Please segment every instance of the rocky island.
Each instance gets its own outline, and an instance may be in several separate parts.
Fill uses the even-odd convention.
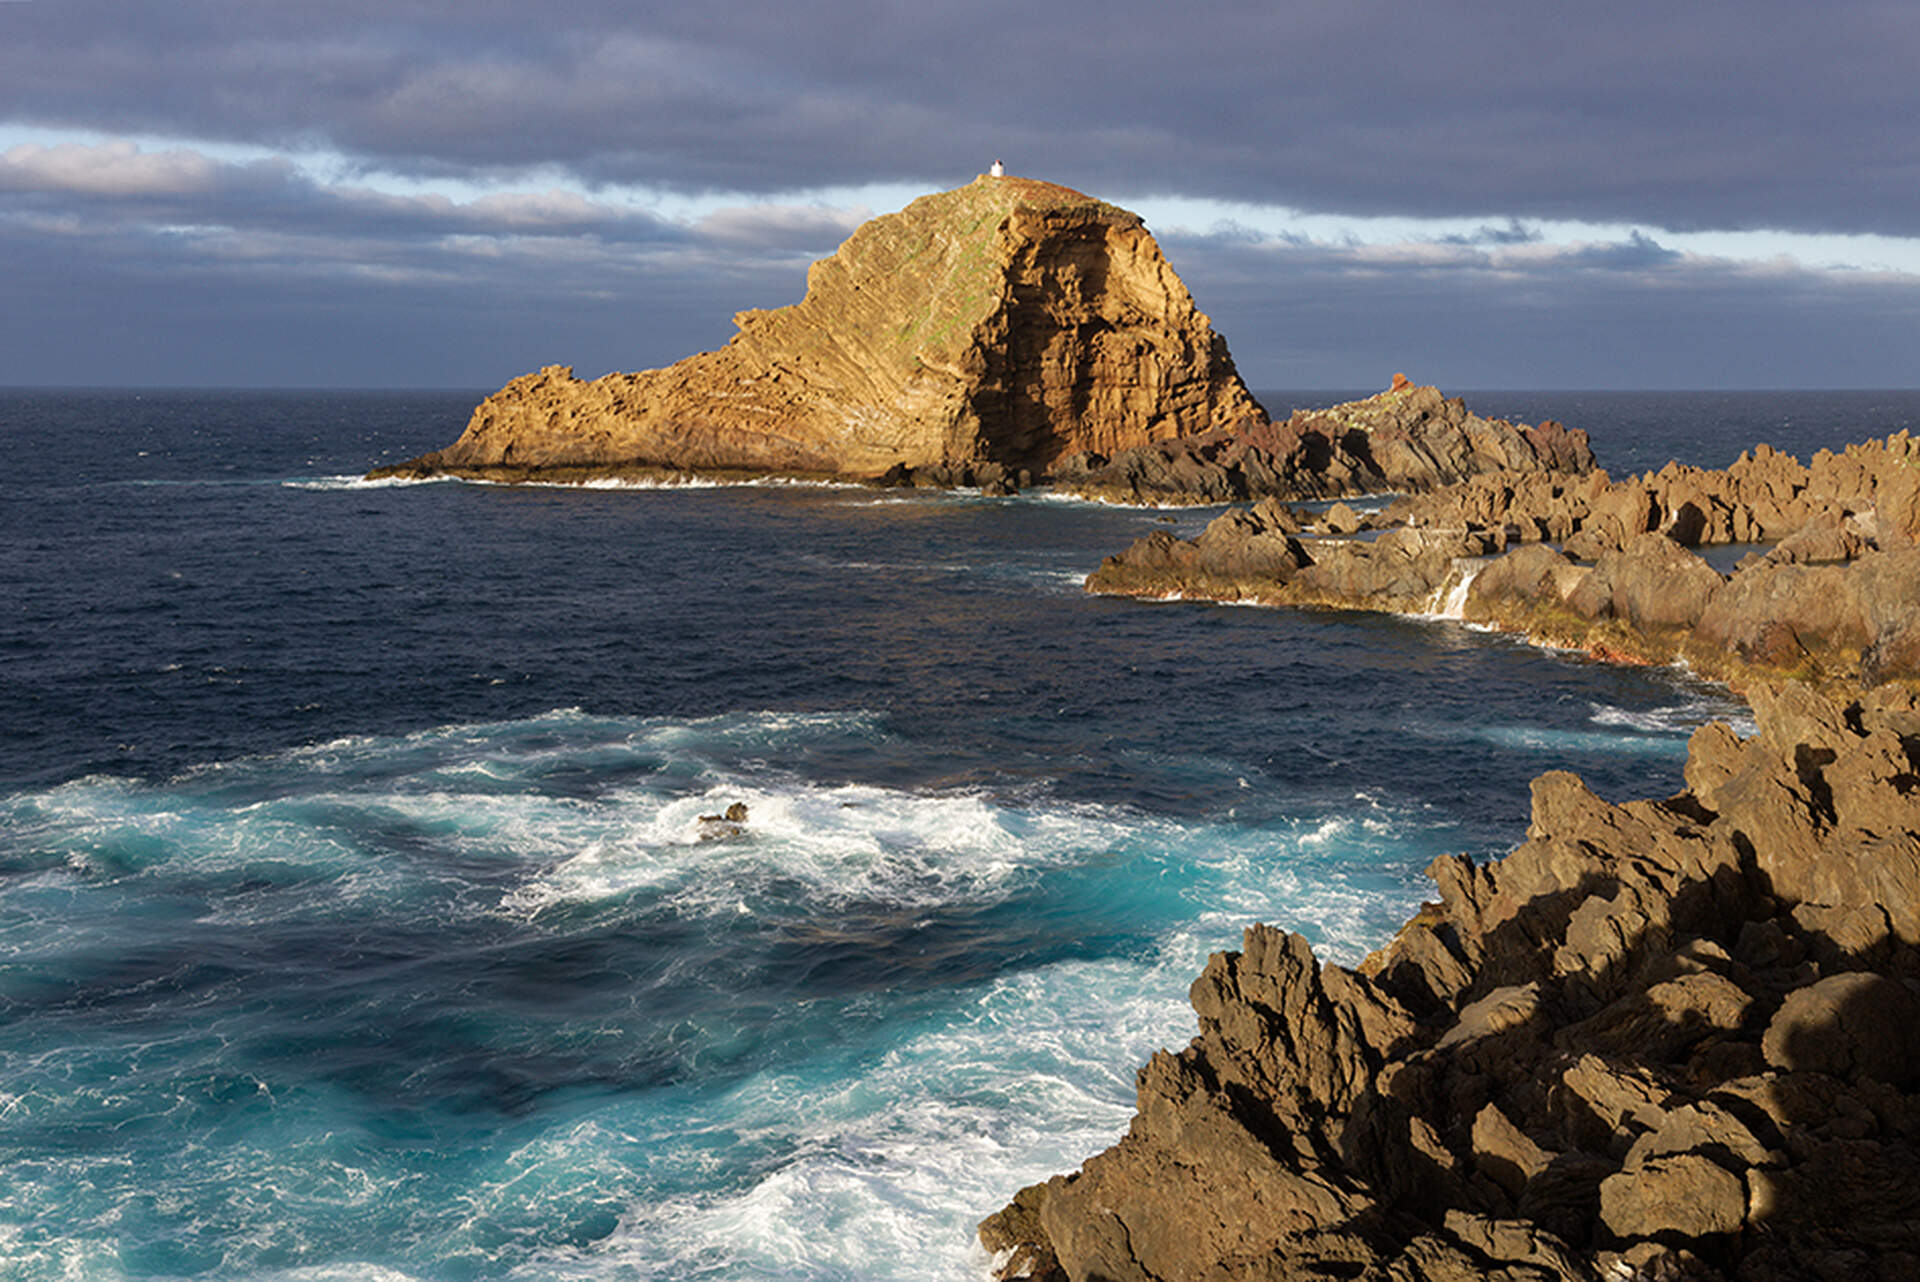
[[[1295,498],[1427,489],[1484,474],[1590,469],[1594,461],[1583,434],[1548,424],[1526,428],[1469,414],[1460,403],[1400,380],[1380,397],[1272,421],[1243,384],[1227,348],[1136,215],[1062,186],[1035,180],[984,175],[962,188],[927,196],[863,225],[831,256],[812,264],[803,301],[777,310],[740,312],[730,344],[661,369],[582,380],[562,365],[518,377],[477,407],[461,437],[448,447],[369,475],[505,481],[791,477],[899,485],[976,486],[1000,494],[1043,481],[1089,497],[1135,503],[1202,503],[1271,496]]]
[[[477,408],[457,443],[388,471],[505,480],[686,473],[873,479],[888,475],[954,482],[1030,480],[1070,453],[1108,455],[1157,441],[1219,430],[1264,416],[1236,372],[1230,354],[1136,215],[1061,186],[1027,178],[983,176],[965,187],[920,198],[900,212],[872,219],[809,271],[805,299],[791,307],[741,312],[730,344],[661,369],[581,381],[559,366],[517,378]]]

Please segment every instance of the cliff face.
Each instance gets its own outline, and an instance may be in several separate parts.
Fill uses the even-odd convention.
[[[1792,686],[1755,692],[1756,735],[1744,742],[1719,723],[1695,733],[1681,796],[1611,806],[1564,772],[1536,780],[1528,842],[1490,866],[1448,856],[1430,867],[1440,894],[1358,970],[1320,965],[1302,938],[1260,925],[1247,930],[1244,952],[1215,955],[1191,990],[1201,1033],[1183,1052],[1158,1054],[1138,1075],[1138,1113],[1126,1137],[1075,1174],[1030,1187],[980,1228],[1005,1277],[1146,1282],[1359,1278],[1387,1282],[1766,1281],[1920,1276],[1920,783],[1920,704],[1910,692],[1884,687],[1842,705]]]
[[[984,176],[966,187],[922,198],[898,213],[873,219],[809,271],[807,295],[796,306],[736,315],[737,333],[726,348],[690,357],[668,368],[583,381],[557,365],[515,380],[478,407],[458,442],[396,470],[518,478],[552,468],[587,473],[649,467],[876,477],[889,470],[992,463],[1039,474],[1067,453],[1116,451],[1264,417],[1235,372],[1231,357],[1137,216],[1052,183]]]

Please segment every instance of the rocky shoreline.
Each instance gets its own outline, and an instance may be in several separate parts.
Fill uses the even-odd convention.
[[[1264,925],[1248,928],[1242,952],[1215,955],[1191,990],[1201,1034],[1181,1053],[1159,1053],[1138,1075],[1138,1112],[1126,1137],[1076,1172],[1027,1189],[980,1227],[1001,1278],[1137,1280],[1370,1279],[1382,1282],[1875,1279],[1920,1277],[1920,1099],[1920,701],[1906,688],[1883,686],[1840,703],[1794,685],[1752,690],[1758,733],[1743,741],[1718,722],[1694,734],[1681,795],[1612,806],[1561,771],[1536,779],[1528,841],[1494,864],[1447,857],[1429,867],[1440,894],[1358,969],[1320,965],[1303,939]]]
[[[1371,536],[1307,539],[1302,515],[1272,499],[1220,516],[1192,541],[1158,531],[1104,562],[1086,582],[1097,593],[1441,614],[1524,634],[1539,642],[1629,663],[1685,663],[1698,673],[1736,686],[1791,679],[1840,693],[1889,680],[1920,679],[1920,441],[1898,435],[1833,453],[1822,450],[1808,466],[1761,446],[1720,472],[1671,465],[1651,475],[1613,483],[1604,472],[1497,473],[1399,499],[1372,518],[1335,508],[1319,522],[1321,532]],[[1724,575],[1690,549],[1701,544],[1767,540]]]
[[[1920,623],[1920,443],[1899,434],[1801,463],[1761,447],[1721,472],[1679,467],[1616,483],[1601,472],[1488,473],[1398,499],[1374,515],[1335,506],[1312,521],[1272,496],[1219,517],[1192,541],[1156,531],[1088,576],[1090,592],[1449,615],[1623,662],[1683,662],[1746,691],[1759,729],[1746,741],[1718,722],[1693,735],[1682,794],[1612,806],[1564,771],[1536,779],[1528,841],[1501,861],[1442,858],[1428,868],[1440,894],[1357,969],[1321,965],[1298,935],[1253,925],[1240,952],[1215,955],[1190,991],[1201,1034],[1181,1053],[1159,1053],[1138,1075],[1138,1112],[1126,1137],[1073,1174],[1030,1187],[979,1227],[1001,1278],[1166,1282],[1293,1279],[1774,1282],[1920,1277]],[[1690,548],[1729,542],[1764,542],[1723,575]]]

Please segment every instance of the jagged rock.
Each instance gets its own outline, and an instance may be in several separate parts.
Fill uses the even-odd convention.
[[[1610,1176],[1600,1185],[1601,1219],[1618,1238],[1627,1239],[1671,1235],[1684,1240],[1737,1232],[1745,1222],[1748,1198],[1743,1179],[1699,1154],[1683,1153],[1652,1159]]]
[[[1424,491],[1486,473],[1559,475],[1590,470],[1595,462],[1585,434],[1550,421],[1532,428],[1470,414],[1461,401],[1396,375],[1390,388],[1374,396],[1318,410],[1297,410],[1284,422],[1244,419],[1232,428],[1123,451],[1108,459],[1073,458],[1054,471],[1054,483],[1073,492],[1112,501],[1168,503],[1222,502],[1269,496],[1291,499],[1324,498],[1387,491]]]
[[[984,176],[963,188],[928,196],[863,225],[830,257],[812,264],[805,299],[791,307],[741,312],[730,345],[661,369],[581,381],[559,365],[516,379],[480,405],[457,443],[381,474],[447,473],[511,480],[534,475],[561,480],[658,469],[878,477],[897,467],[924,474],[988,464],[1040,473],[1064,456],[1088,450],[1104,454],[1264,419],[1217,336],[1136,215],[1057,185],[1020,178]]]
[[[1530,1182],[1547,1168],[1553,1156],[1523,1132],[1493,1103],[1488,1103],[1476,1117],[1471,1137],[1475,1167],[1514,1197],[1518,1197]]]
[[[1762,1043],[1767,1064],[1791,1072],[1818,1072],[1841,1078],[1868,1078],[1907,1088],[1920,1081],[1920,1000],[1901,982],[1885,975],[1855,972],[1829,976],[1790,993],[1767,1027]]]
[[[1337,502],[1330,507],[1324,515],[1322,523],[1326,533],[1338,536],[1352,535],[1362,528],[1361,518],[1345,502]]]
[[[1493,865],[1443,857],[1431,867],[1440,895],[1358,970],[1318,965],[1302,939],[1265,927],[1249,928],[1243,953],[1215,956],[1192,992],[1201,1032],[1182,1053],[1157,1055],[1139,1079],[1139,1114],[1120,1145],[1047,1185],[1032,1233],[1069,1279],[1498,1278],[1592,1282],[1599,1276],[1760,1282],[1822,1276],[1896,1276],[1920,1255],[1920,1028],[1920,940],[1912,935],[1920,892],[1920,696],[1887,686],[1841,704],[1791,685],[1754,693],[1757,733],[1744,741],[1722,726],[1693,736],[1685,795],[1613,806],[1564,773],[1537,780],[1527,843]]]
[[[1586,567],[1535,543],[1506,550],[1512,526],[1421,524],[1388,529],[1369,543],[1322,540],[1291,544],[1286,558],[1256,558],[1224,533],[1231,527],[1257,534],[1264,525],[1230,512],[1191,545],[1181,546],[1163,532],[1108,560],[1085,581],[1089,592],[1256,601],[1267,604],[1449,614],[1610,659],[1644,663],[1686,662],[1701,674],[1737,683],[1794,678],[1834,692],[1896,679],[1920,680],[1920,545],[1869,551],[1830,511],[1773,554],[1753,558],[1728,579],[1662,532],[1643,530],[1623,538]],[[1635,524],[1649,490],[1635,488],[1626,509]],[[1848,558],[1825,559],[1836,548]]]
[[[1849,446],[1839,455],[1822,450],[1806,465],[1761,445],[1724,470],[1712,471],[1670,463],[1658,472],[1614,482],[1599,471],[1572,480],[1524,474],[1485,474],[1397,500],[1383,515],[1383,522],[1506,529],[1515,541],[1543,540],[1562,543],[1569,554],[1589,561],[1622,547],[1642,533],[1656,530],[1682,546],[1754,542],[1780,543],[1769,555],[1775,562],[1832,563],[1855,559],[1873,549],[1911,545],[1920,534],[1920,443],[1902,431],[1884,440]]]

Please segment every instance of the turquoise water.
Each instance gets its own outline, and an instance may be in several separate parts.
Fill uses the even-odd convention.
[[[1078,576],[1164,519],[1156,513],[1048,500],[810,488],[573,491],[357,484],[359,467],[451,440],[471,396],[31,393],[0,397],[0,416],[25,461],[6,485],[0,832],[0,1275],[28,1278],[967,1278],[985,1270],[971,1227],[1022,1184],[1073,1167],[1125,1130],[1137,1065],[1194,1032],[1184,993],[1206,958],[1259,920],[1306,932],[1324,956],[1352,963],[1383,941],[1429,889],[1419,870],[1441,852],[1499,853],[1524,833],[1527,779],[1547,768],[1577,768],[1608,797],[1674,791],[1690,729],[1739,706],[1680,672],[1612,669],[1440,621],[1102,600],[1079,592]],[[740,801],[744,831],[704,841],[701,818]],[[1173,516],[1190,533],[1213,513]]]

